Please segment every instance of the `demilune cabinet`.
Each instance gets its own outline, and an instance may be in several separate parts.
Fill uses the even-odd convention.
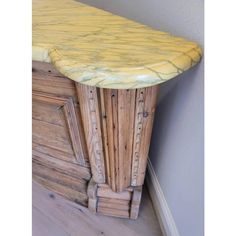
[[[83,205],[95,212],[126,218],[137,218],[146,168],[153,121],[158,93],[158,85],[152,87],[137,89],[106,89],[83,85],[66,78],[54,69],[51,64],[33,61],[33,110],[33,177],[37,182],[75,202]]]
[[[197,64],[201,57],[201,49],[196,43],[149,27],[110,13],[73,0],[33,0],[32,53],[32,62],[33,135],[33,179],[52,191],[88,208],[93,212],[118,217],[136,219],[138,215],[146,169],[150,142],[160,84],[172,79]]]

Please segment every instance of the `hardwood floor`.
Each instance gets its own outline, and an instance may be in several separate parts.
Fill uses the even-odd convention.
[[[88,209],[69,201],[58,195],[44,188],[37,183],[33,182],[33,236],[107,236],[162,236],[159,223],[155,215],[150,198],[145,188],[144,188],[139,218],[136,220],[131,220],[115,218],[92,214]]]

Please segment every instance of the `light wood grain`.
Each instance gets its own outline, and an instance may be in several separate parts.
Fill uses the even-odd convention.
[[[88,182],[91,178],[91,172],[89,167],[88,154],[83,131],[75,85],[73,81],[67,79],[55,70],[52,65],[45,63],[41,63],[33,62],[33,71],[32,75],[33,79],[32,108],[32,128],[33,168],[33,178],[40,183],[49,189],[79,204],[86,206],[88,205],[87,188]]]
[[[103,147],[101,130],[100,111],[98,102],[97,91],[95,87],[81,85],[77,83],[76,85],[82,118],[83,122],[83,126],[85,131],[85,136],[88,150],[89,154],[89,159],[92,171],[93,179],[98,183],[105,183],[106,179],[105,175],[104,160]]]
[[[116,110],[117,108],[117,90],[113,90],[103,89],[100,93],[104,92],[105,108],[105,114],[104,118],[105,122],[104,123],[103,122],[104,130],[107,129],[107,136],[109,137],[108,140],[103,140],[107,143],[106,147],[108,150],[108,155],[107,159],[106,172],[111,174],[110,175],[110,182],[108,182],[111,188],[115,191],[117,190],[117,181],[116,183],[117,170],[118,150],[118,130],[117,121],[118,119]]]
[[[62,196],[78,204],[79,203],[80,205],[87,206],[88,204],[88,198],[86,193],[81,192],[77,190],[75,190],[70,187],[68,187],[59,183],[57,183],[48,179],[43,178],[37,175],[33,175],[33,180],[41,184],[45,187]]]
[[[33,218],[32,227],[32,236],[69,236],[69,234],[67,233],[58,225],[52,220],[40,211],[40,209],[33,207],[32,212],[32,220]]]
[[[144,181],[146,167],[150,141],[152,130],[153,119],[157,102],[158,90],[158,86],[141,89],[126,90],[104,89],[96,88],[77,84],[77,90],[83,118],[83,124],[87,133],[86,138],[87,144],[90,151],[90,160],[92,168],[93,178],[97,183],[101,183],[104,178],[113,191],[117,192],[121,192],[130,186],[141,186]],[[103,178],[97,179],[101,172]],[[89,109],[92,101],[93,109]],[[93,128],[92,124],[96,125],[93,133]],[[99,160],[104,159],[104,163]],[[90,120],[93,116],[93,122]]]
[[[103,213],[101,214],[117,217],[126,218],[137,219],[139,213],[139,209],[141,198],[142,190],[142,186],[133,188],[128,188],[126,189],[121,192],[115,192],[111,189],[109,185],[102,184],[98,184],[97,193],[96,199],[97,199],[96,205],[97,207],[97,213]]]
[[[39,134],[40,131],[42,131],[41,136],[44,138],[48,138],[48,135],[55,134],[56,132],[56,136],[51,138],[50,141],[56,141],[58,136],[61,135],[56,131],[62,132],[62,125],[64,129],[64,134],[70,133],[69,134],[70,137],[66,138],[64,136],[61,138],[63,142],[59,144],[59,148],[68,140],[67,145],[72,148],[76,159],[77,159],[78,163],[82,165],[86,165],[86,156],[84,155],[81,138],[79,134],[78,122],[75,111],[72,98],[70,97],[61,97],[53,95],[40,92],[36,92],[34,91],[32,95],[33,101],[33,121],[38,123],[32,126],[38,129],[34,133],[34,129],[32,134]],[[48,130],[42,130],[47,124]],[[46,111],[44,111],[43,107],[47,107]],[[49,108],[52,110],[48,113]],[[49,129],[53,127],[53,131]]]
[[[133,191],[131,204],[130,211],[130,218],[133,219],[137,219],[139,213],[139,209],[141,200],[142,192],[142,187],[135,187]]]
[[[61,74],[49,63],[48,63],[33,61],[32,64],[32,77],[33,81],[32,86],[33,91],[37,91],[42,92],[58,95],[64,96],[68,96],[73,97],[76,102],[77,99],[75,87],[75,82],[67,78]]]
[[[113,218],[100,215],[95,215],[85,208],[67,200],[52,192],[42,187],[37,183],[33,183],[33,205],[34,209],[33,220],[33,236],[62,236],[66,235],[77,236],[96,236],[100,235],[113,236],[162,236],[159,224],[152,207],[152,204],[146,191],[144,191],[139,217],[136,221],[125,219]]]
[[[99,198],[99,206],[102,207],[116,209],[123,210],[127,212],[129,212],[130,208],[130,201],[126,200],[115,199],[109,198]]]
[[[144,181],[149,149],[151,136],[152,132],[153,121],[156,107],[159,90],[159,86],[153,86],[146,88],[137,90],[136,102],[135,123],[135,129],[133,139],[134,144],[133,145],[133,152],[132,171],[132,175],[131,186],[139,186],[143,185]]]
[[[86,180],[73,177],[67,174],[62,173],[55,170],[55,168],[49,168],[48,166],[42,165],[34,161],[33,162],[33,174],[46,179],[53,182],[60,184],[80,192],[85,193],[87,192],[87,182]]]
[[[55,140],[55,138],[46,137],[53,134],[49,128],[56,130],[64,128],[63,134],[71,136],[62,140],[65,142],[69,142],[69,146],[74,150],[75,157],[80,164],[87,166],[89,165],[87,149],[85,142],[84,133],[79,108],[76,90],[74,82],[61,75],[51,64],[33,61],[32,64],[33,69],[32,77],[33,81],[32,85],[33,93],[33,104],[32,108],[33,112],[32,116],[33,120],[41,122],[40,125],[33,125],[33,136],[35,134],[34,130],[36,127],[40,133],[40,126],[48,125],[48,130],[41,134],[41,138],[45,140],[44,143]],[[53,150],[48,149],[47,145],[43,145],[47,150],[48,153]],[[59,150],[54,148],[54,152]],[[57,146],[61,148],[61,144]],[[61,126],[61,128],[56,126]]]
[[[134,126],[135,118],[134,120],[135,104],[135,100],[136,90],[118,90],[118,111],[117,109],[118,117],[118,126],[119,142],[119,146],[118,150],[119,156],[118,164],[117,191],[121,191],[130,186],[131,184],[131,176],[132,156],[133,140],[131,135],[134,131]]]
[[[89,182],[87,190],[88,200],[88,207],[91,212],[96,213],[97,211],[97,200],[98,202],[97,193],[97,189],[98,187],[97,182],[96,184],[92,178],[91,178],[90,182]]]
[[[62,173],[67,174],[72,177],[84,179],[88,181],[91,177],[90,170],[86,167],[81,166],[73,163],[63,161],[59,159],[54,158],[48,155],[46,155],[40,152],[33,150],[33,159],[34,161],[39,163],[42,165],[50,167]]]

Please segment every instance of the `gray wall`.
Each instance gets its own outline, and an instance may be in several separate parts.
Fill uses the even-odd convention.
[[[203,236],[203,213],[204,209],[203,190],[204,167],[203,156],[203,128],[204,124],[203,119],[203,102],[204,98],[203,77],[203,60],[199,65],[173,80],[161,85],[161,94],[155,120],[151,145],[150,150],[150,158],[158,177],[161,186],[181,236]],[[82,0],[84,2],[126,17],[159,29],[170,32],[176,35],[183,36],[189,39],[198,42],[203,48],[203,20],[204,16],[203,9],[203,0],[131,0],[127,1],[123,0]]]

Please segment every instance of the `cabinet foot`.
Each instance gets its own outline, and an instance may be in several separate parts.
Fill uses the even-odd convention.
[[[113,191],[107,184],[96,184],[92,178],[89,183],[87,192],[88,196],[88,207],[91,212],[105,215],[110,216],[124,218],[137,219],[139,211],[139,208],[141,200],[142,190],[142,186],[136,187],[131,187],[127,188],[123,191],[118,193]]]

